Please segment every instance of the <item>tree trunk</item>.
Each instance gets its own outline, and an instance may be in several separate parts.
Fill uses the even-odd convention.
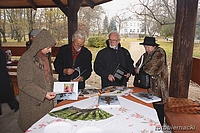
[[[194,44],[194,40],[196,23],[198,0],[177,0],[177,5],[176,18],[175,29],[173,47],[172,63],[171,68],[170,86],[169,91],[169,95],[173,97],[178,97],[187,98],[188,96],[189,85],[191,76],[192,61],[192,57]]]

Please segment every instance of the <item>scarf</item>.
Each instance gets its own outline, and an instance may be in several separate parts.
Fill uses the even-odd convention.
[[[44,69],[43,69],[45,76],[47,82],[50,83],[50,70],[49,61],[46,54],[43,54],[42,51],[39,51],[37,54],[37,56],[41,58],[44,62]]]
[[[78,51],[73,47],[75,46],[72,46],[72,56],[73,60],[72,67],[74,70],[75,62],[75,61],[79,53],[81,52],[82,48]]]

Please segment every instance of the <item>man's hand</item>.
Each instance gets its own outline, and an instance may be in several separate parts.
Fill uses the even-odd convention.
[[[113,75],[111,74],[108,75],[108,80],[112,82],[116,80],[115,79]]]
[[[127,79],[128,78],[132,75],[129,73],[128,73],[124,75]]]
[[[139,70],[141,69],[137,68],[135,69],[135,73],[139,74]]]
[[[81,76],[80,76],[74,80],[71,80],[71,82],[82,82],[83,81],[83,77]]]
[[[52,92],[47,92],[46,97],[45,95],[46,99],[51,100],[56,97],[56,93]]]
[[[64,73],[68,75],[71,75],[74,71],[74,69],[70,68],[66,68],[63,70],[63,74]]]

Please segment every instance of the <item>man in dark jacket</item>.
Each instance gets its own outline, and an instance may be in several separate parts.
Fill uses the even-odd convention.
[[[110,86],[127,86],[127,84],[128,80],[132,73],[133,75],[134,73],[134,67],[133,63],[134,63],[128,50],[122,47],[121,48],[120,40],[120,36],[118,32],[117,32],[114,31],[109,34],[109,39],[106,41],[107,47],[99,51],[95,60],[94,65],[94,70],[101,78],[102,84],[101,82],[102,88]],[[118,73],[114,73],[118,67],[120,65]],[[122,74],[124,75],[119,75]]]
[[[60,48],[57,55],[55,60],[54,63],[55,70],[57,71],[59,75],[58,79],[59,81],[63,81],[70,82],[70,81],[79,82],[78,88],[80,89],[84,89],[85,87],[85,80],[86,80],[90,77],[92,70],[91,59],[92,61],[92,55],[90,51],[85,47],[84,48],[84,44],[86,40],[86,36],[84,32],[80,30],[79,30],[75,32],[72,37],[72,44],[65,45],[61,47]]]
[[[27,51],[30,47],[34,39],[41,30],[37,29],[34,29],[30,31],[29,36],[29,41],[26,42],[26,49]]]

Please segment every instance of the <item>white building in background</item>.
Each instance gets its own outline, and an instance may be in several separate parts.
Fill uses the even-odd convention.
[[[131,20],[123,22],[121,27],[120,34],[137,35],[142,34],[144,34],[144,28],[142,26],[142,22],[137,20]],[[118,30],[119,32],[119,29]]]

